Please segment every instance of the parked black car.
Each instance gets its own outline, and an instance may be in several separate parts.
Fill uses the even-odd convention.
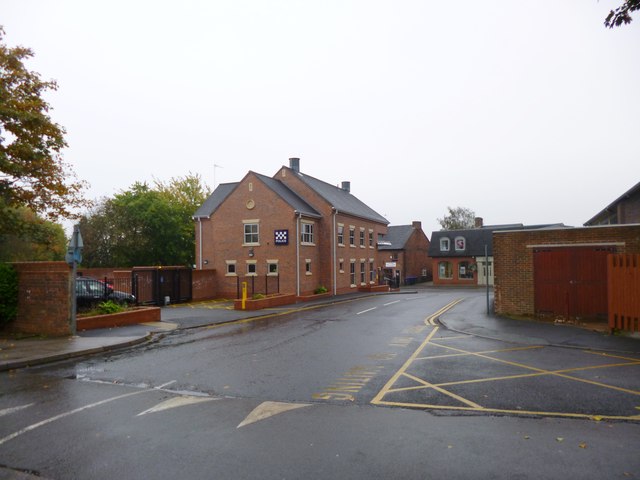
[[[134,304],[136,301],[135,296],[125,292],[115,290],[103,281],[89,277],[76,277],[76,299],[78,307],[86,307],[95,305],[101,302],[109,300],[123,304]]]

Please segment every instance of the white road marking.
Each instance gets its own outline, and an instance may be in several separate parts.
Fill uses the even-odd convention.
[[[278,414],[301,408],[311,406],[311,404],[296,404],[279,402],[275,402],[267,401],[269,402],[264,402],[254,409],[237,427],[238,429],[252,423],[264,420]]]
[[[31,425],[0,439],[0,446],[28,432],[74,414],[93,408],[100,406],[113,401],[147,392],[150,390],[139,390],[141,391],[132,392],[107,399],[91,404],[69,411]]]
[[[33,403],[25,405],[9,408],[1,410],[0,411],[0,417],[6,415],[8,415],[21,410],[25,409],[34,405],[34,403]]]
[[[5,437],[0,439],[0,446],[26,433],[64,418],[80,412],[106,404],[116,400],[117,400],[151,391],[147,389],[141,390],[121,395],[90,404],[55,416],[36,423],[26,427]],[[154,389],[161,389],[176,382],[176,380],[172,380]]]
[[[178,381],[175,380],[168,382],[157,387],[154,388],[158,390],[164,389],[164,388],[177,382]]]
[[[153,413],[189,405],[211,401],[219,399],[208,397],[210,398],[201,397],[187,396],[185,397],[176,397],[165,401],[147,410],[142,412],[137,415],[138,417],[149,413]]]
[[[383,304],[383,306],[387,306],[395,304],[395,303],[399,303],[400,301],[401,300],[397,300],[395,301]]]
[[[363,314],[376,309],[378,307],[374,307],[357,313],[355,314],[358,315]]]

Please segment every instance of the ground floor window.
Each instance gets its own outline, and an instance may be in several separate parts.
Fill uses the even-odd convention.
[[[440,262],[439,262],[438,266],[439,278],[444,279],[452,279],[453,277],[453,267],[451,262],[444,261]]]
[[[229,276],[236,276],[236,261],[234,260],[229,260],[227,261],[226,262],[226,275]]]
[[[277,276],[278,274],[278,261],[276,260],[268,260],[267,263],[267,271],[269,276]]]
[[[247,261],[247,275],[249,276],[253,276],[257,275],[257,265],[255,260],[251,261]]]
[[[366,279],[366,269],[365,262],[363,261],[361,261],[360,266],[360,283],[363,284],[365,283]]]
[[[474,279],[473,270],[470,263],[465,261],[466,262],[460,262],[458,266],[458,277],[461,279]]]
[[[350,263],[350,282],[352,286],[355,286],[356,284],[356,271],[355,260],[352,260]]]

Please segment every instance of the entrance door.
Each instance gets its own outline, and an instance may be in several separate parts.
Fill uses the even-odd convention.
[[[607,300],[607,255],[615,251],[615,247],[579,247],[557,248],[534,248],[534,291],[535,311],[537,315],[555,315],[567,318],[584,318],[606,320],[608,307]]]

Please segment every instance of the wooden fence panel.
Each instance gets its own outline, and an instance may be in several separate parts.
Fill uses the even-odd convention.
[[[640,254],[610,254],[608,258],[608,320],[609,328],[633,332],[640,332]]]

